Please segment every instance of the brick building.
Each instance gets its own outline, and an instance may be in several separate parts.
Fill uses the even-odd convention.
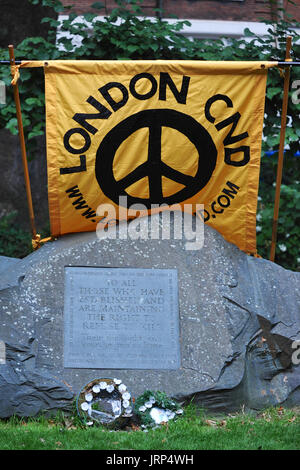
[[[280,16],[283,7],[286,13],[300,22],[300,0],[293,0],[293,4],[286,0],[144,0],[143,4],[145,13],[150,16],[154,16],[153,8],[161,7],[163,10],[163,18],[169,18],[175,15],[181,19],[210,20],[237,21],[259,22],[262,19],[273,20]],[[73,4],[75,11],[79,14],[90,11],[95,11],[89,7],[95,0],[61,0],[66,5]],[[101,0],[106,7],[98,13],[102,14],[108,14],[116,5],[115,0]]]

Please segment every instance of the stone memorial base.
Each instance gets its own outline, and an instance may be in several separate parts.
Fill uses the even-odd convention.
[[[164,240],[98,239],[95,233],[87,233],[68,235],[47,244],[29,256],[0,270],[0,340],[6,351],[5,361],[0,361],[0,417],[7,417],[14,414],[28,416],[43,410],[69,409],[73,399],[85,384],[98,377],[120,378],[133,396],[137,397],[147,390],[159,390],[185,403],[193,397],[194,402],[213,411],[232,411],[242,408],[259,410],[268,406],[282,404],[289,406],[300,404],[300,369],[292,358],[293,344],[300,332],[299,291],[300,273],[289,271],[269,261],[248,256],[224,240],[222,236],[206,225],[204,247],[200,250],[186,250],[186,241],[178,239]],[[103,367],[99,368],[73,367],[64,363],[65,305],[65,267],[133,268],[147,270],[176,270],[178,277],[179,363],[174,370],[166,364],[165,369],[133,368]]]

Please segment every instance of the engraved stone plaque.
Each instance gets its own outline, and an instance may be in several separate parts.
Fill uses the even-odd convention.
[[[114,369],[178,369],[180,364],[178,292],[177,269],[106,268],[78,267],[65,267],[64,337],[64,367],[71,368]]]

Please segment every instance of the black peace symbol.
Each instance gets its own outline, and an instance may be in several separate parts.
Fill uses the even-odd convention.
[[[191,116],[171,109],[152,109],[138,112],[125,119],[108,132],[102,141],[97,151],[95,168],[96,178],[101,189],[106,196],[119,205],[119,196],[127,196],[127,206],[138,203],[143,204],[150,210],[152,204],[166,204],[170,205],[184,201],[196,194],[208,183],[215,168],[217,159],[217,151],[214,143],[208,131]],[[177,130],[185,135],[195,146],[199,154],[198,169],[195,176],[184,174],[163,162],[161,158],[161,139],[162,127],[169,127]],[[148,159],[123,178],[117,181],[114,176],[113,165],[115,154],[122,142],[128,138],[135,131],[145,127],[149,129]],[[135,197],[126,193],[127,187],[147,176],[149,183],[149,199]],[[163,197],[162,176],[182,184],[184,188],[171,195]],[[182,155],[182,159],[188,159],[190,155]]]

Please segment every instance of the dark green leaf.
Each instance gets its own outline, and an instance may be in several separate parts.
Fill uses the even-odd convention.
[[[105,8],[105,4],[102,4],[104,3],[97,1],[99,2],[94,2],[91,6],[92,8],[101,10],[101,9]]]

